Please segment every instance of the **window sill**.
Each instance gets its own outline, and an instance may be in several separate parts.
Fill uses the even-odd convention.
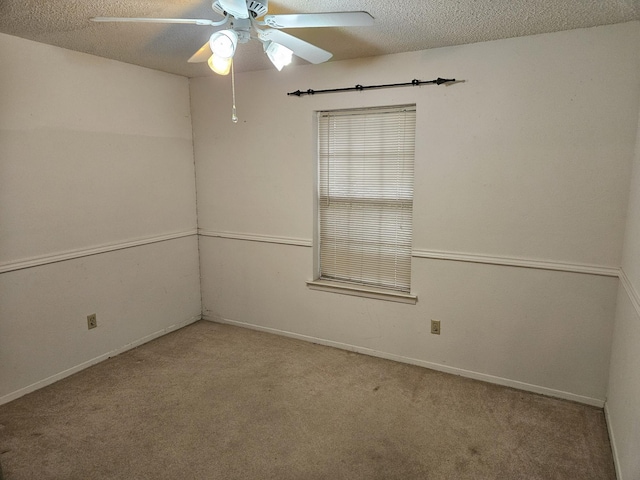
[[[355,285],[318,279],[313,281],[307,281],[308,288],[314,290],[362,297],[409,304],[417,304],[417,296],[400,292],[378,288]]]

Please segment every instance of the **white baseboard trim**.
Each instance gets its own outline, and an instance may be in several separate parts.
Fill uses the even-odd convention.
[[[185,321],[177,323],[136,340],[123,346],[103,354],[63,371],[48,377],[16,391],[0,397],[0,406],[18,398],[49,385],[98,363],[141,345],[171,332],[177,330],[202,319],[202,315],[196,315]]]
[[[634,307],[639,318],[640,318],[640,295],[631,282],[626,274],[622,268],[620,270],[620,280],[630,299],[632,304]]]
[[[88,248],[75,249],[58,253],[28,258],[13,262],[8,262],[0,264],[0,273],[15,271],[68,260],[90,256],[113,251],[145,245],[176,239],[189,236],[197,235],[197,229],[190,230],[146,237],[136,239],[128,241],[105,244]]]
[[[283,237],[249,233],[250,234],[234,232],[212,231],[201,229],[199,229],[198,234],[205,237],[221,238],[239,240],[288,245],[306,247],[312,247],[312,240],[289,237]]]
[[[428,368],[434,370],[461,376],[517,389],[568,400],[601,408],[604,406],[604,400],[584,396],[518,381],[449,366],[375,350],[364,347],[319,338],[269,327],[231,320],[216,316],[203,315],[204,320],[237,326],[279,335],[328,346],[372,356]]]
[[[508,257],[441,251],[437,251],[414,249],[411,256],[418,258],[439,259],[453,261],[510,266],[577,273],[581,273],[605,276],[618,277],[619,273],[619,268],[606,266],[582,264],[577,264],[544,260],[529,259],[520,257]]]
[[[605,401],[604,409],[605,419],[609,436],[613,457],[617,480],[623,480],[620,464],[615,436],[610,418],[610,414],[609,412],[608,405]]]

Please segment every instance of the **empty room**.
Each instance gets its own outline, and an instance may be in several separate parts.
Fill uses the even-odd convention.
[[[78,1],[0,0],[0,480],[45,479],[640,479],[640,0],[433,1],[187,0]]]

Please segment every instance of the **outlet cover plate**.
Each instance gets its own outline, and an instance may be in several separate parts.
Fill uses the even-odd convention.
[[[441,329],[439,320],[431,320],[431,334],[433,334],[440,335]]]
[[[88,329],[92,329],[97,327],[97,319],[96,314],[91,314],[87,316],[87,321]]]

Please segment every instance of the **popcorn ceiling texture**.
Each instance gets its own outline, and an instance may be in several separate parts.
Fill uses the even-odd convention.
[[[376,20],[376,27],[293,29],[287,31],[333,53],[333,60],[339,60],[418,50],[639,20],[640,16],[640,0],[398,0],[386,2],[379,0],[280,0],[269,2],[269,13],[305,13],[335,11],[368,11]],[[115,24],[89,22],[91,16],[198,18],[218,18],[207,0],[0,0],[0,32],[48,44],[189,77],[206,76],[211,74],[206,64],[188,64],[187,59],[206,42],[213,31],[220,28],[190,25],[138,24],[131,23]],[[264,54],[258,40],[240,46],[235,58],[235,71],[249,71],[273,68]],[[295,63],[307,63],[299,59]]]

